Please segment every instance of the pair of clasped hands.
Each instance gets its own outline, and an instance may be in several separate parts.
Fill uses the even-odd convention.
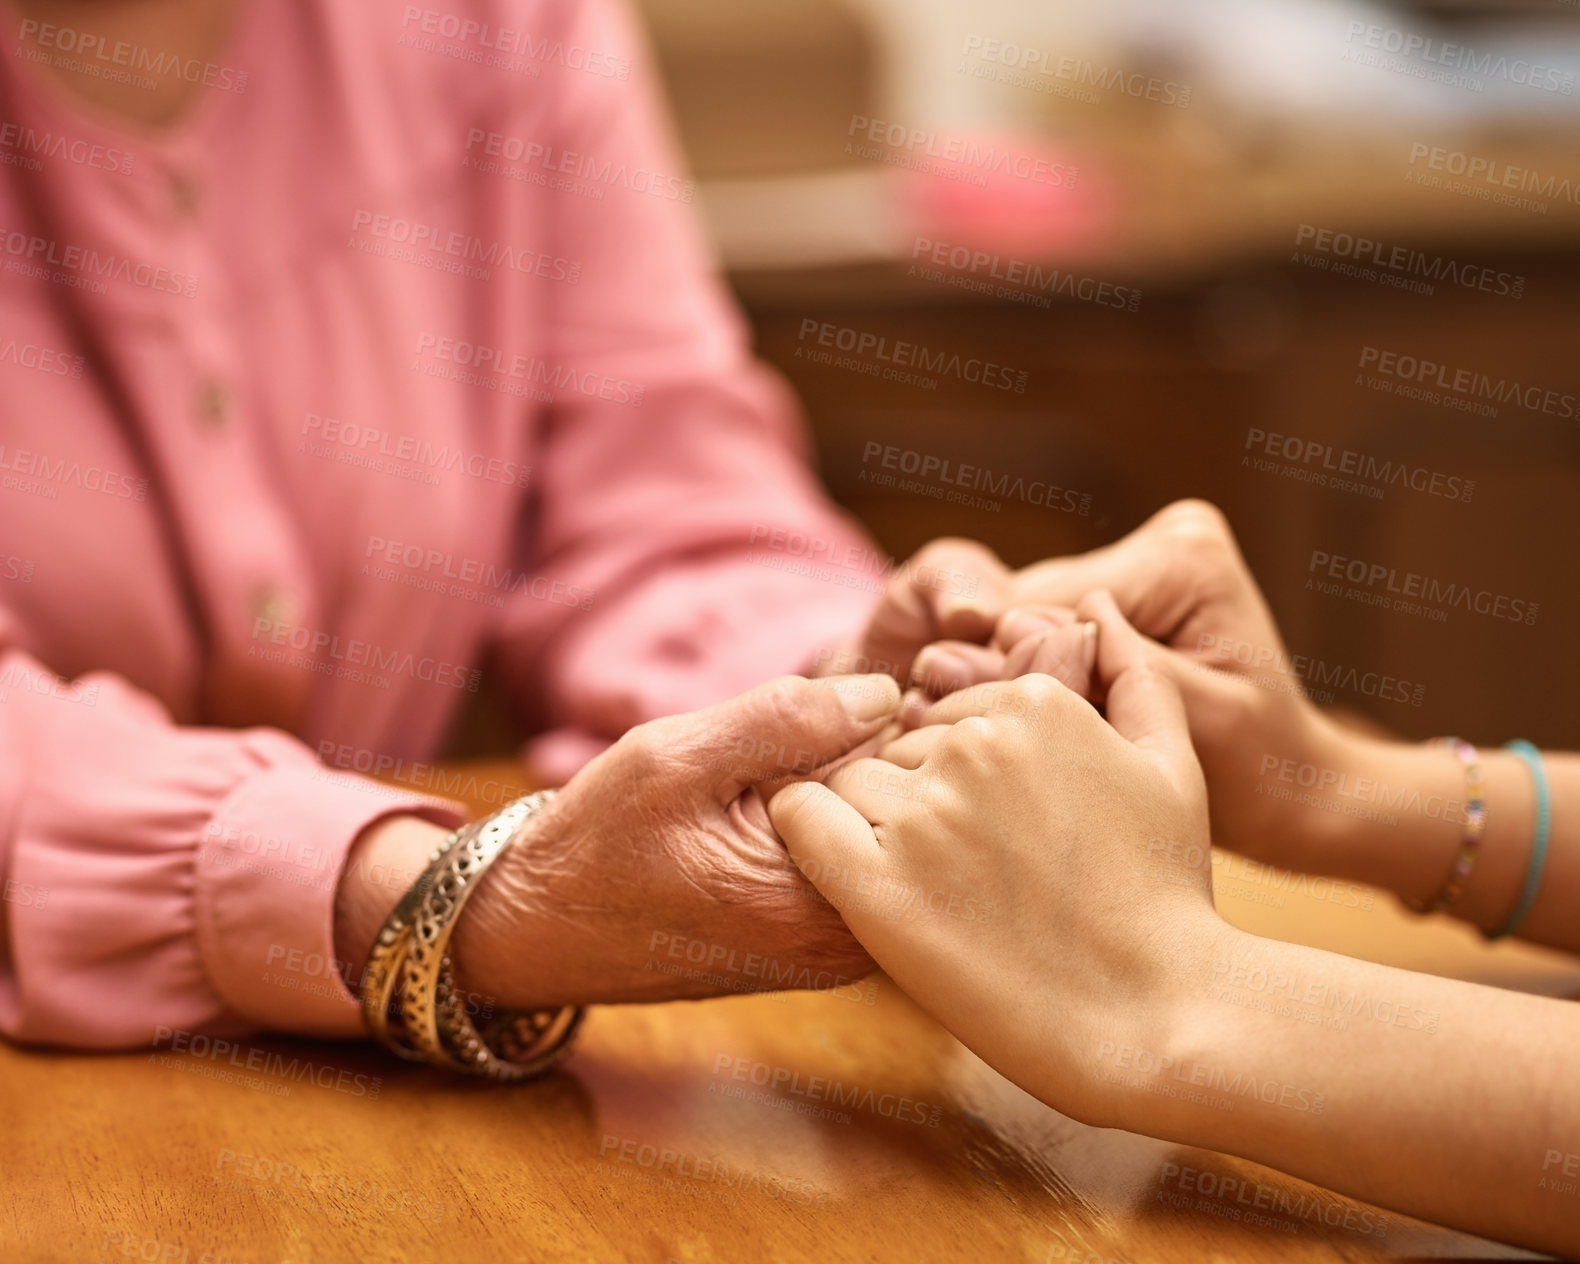
[[[893,673],[780,678],[715,707],[639,725],[575,777],[500,864],[503,899],[478,902],[468,959],[506,964],[471,983],[510,1004],[656,1000],[752,989],[761,979],[728,980],[710,964],[758,953],[776,976],[832,985],[860,979],[877,965],[956,1035],[1010,1078],[1059,1083],[1060,1109],[1096,1123],[1108,1114],[1083,1050],[1118,1021],[1144,1024],[1189,959],[1208,953],[1217,929],[1207,855],[1209,790],[1215,769],[1243,770],[1259,749],[1295,750],[1318,740],[1324,722],[1298,691],[1253,685],[1221,647],[1254,644],[1283,664],[1278,633],[1219,511],[1199,502],[1178,502],[1111,547],[1010,572],[985,547],[956,539],[933,542],[897,573],[849,660],[893,664]],[[1260,797],[1229,792],[1227,772],[1225,795],[1211,802],[1217,838],[1248,851],[1266,832]],[[1027,1022],[1027,1005],[1057,1005],[1058,1022]],[[939,573],[976,582],[937,584]]]

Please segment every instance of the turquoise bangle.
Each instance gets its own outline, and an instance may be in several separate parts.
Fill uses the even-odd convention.
[[[1539,750],[1528,741],[1516,740],[1507,743],[1505,748],[1517,755],[1528,768],[1534,784],[1536,797],[1536,824],[1531,857],[1523,890],[1514,911],[1503,925],[1488,935],[1488,939],[1498,939],[1514,933],[1524,921],[1532,906],[1541,882],[1547,853],[1550,829],[1550,795],[1543,761]]]

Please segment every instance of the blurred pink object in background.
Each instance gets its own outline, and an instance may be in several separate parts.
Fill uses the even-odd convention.
[[[1110,241],[1115,234],[1118,205],[1111,173],[1088,152],[1079,156],[1036,137],[1015,133],[980,133],[951,138],[944,155],[917,156],[925,169],[903,171],[897,183],[902,212],[918,234],[958,245],[1039,258],[1084,254]]]

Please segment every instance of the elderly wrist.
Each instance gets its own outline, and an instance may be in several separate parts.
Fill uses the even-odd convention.
[[[456,925],[449,947],[457,986],[465,992],[486,998],[497,1008],[542,1008],[541,998],[520,996],[522,973],[514,964],[535,956],[526,943],[531,904],[523,892],[529,876],[523,872],[518,847],[514,844],[499,857],[483,877]]]
[[[344,975],[354,986],[361,976],[375,940],[391,912],[424,871],[437,846],[449,834],[447,830],[417,816],[401,814],[384,817],[362,831],[350,849],[336,891],[334,910],[334,939],[337,957],[343,964]]]

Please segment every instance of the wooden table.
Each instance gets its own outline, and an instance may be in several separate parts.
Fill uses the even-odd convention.
[[[1528,1258],[1523,1253],[1374,1209],[1238,1159],[1070,1122],[1009,1085],[923,1015],[888,981],[879,977],[839,994],[765,995],[594,1011],[564,1072],[528,1086],[499,1090],[398,1063],[361,1047],[269,1039],[239,1042],[240,1055],[79,1055],[0,1049],[0,1261],[171,1261],[180,1264],[479,1261],[502,1264],[628,1260],[693,1264],[891,1261],[1158,1262],[1189,1260],[1349,1260],[1408,1257]],[[1242,926],[1403,965],[1554,993],[1580,992],[1575,962],[1516,946],[1487,947],[1450,927],[1412,924],[1381,894],[1298,890],[1283,875],[1225,857],[1217,870],[1221,907]],[[490,779],[521,781],[519,770],[491,764],[477,780],[488,794]]]

